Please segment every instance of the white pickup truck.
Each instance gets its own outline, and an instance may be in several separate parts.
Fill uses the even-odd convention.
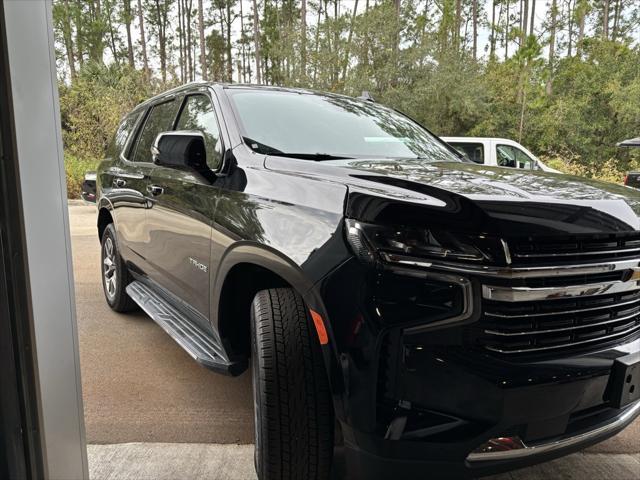
[[[547,166],[528,150],[517,142],[507,139],[499,138],[477,137],[440,137],[445,141],[464,154],[473,162],[486,165],[533,170],[539,170],[556,173],[561,173],[559,171]]]

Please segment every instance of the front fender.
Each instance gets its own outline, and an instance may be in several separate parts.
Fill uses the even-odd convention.
[[[241,241],[230,247],[222,258],[215,274],[215,282],[212,290],[211,307],[211,319],[213,328],[220,333],[219,316],[223,287],[229,273],[236,266],[246,264],[257,266],[274,273],[296,290],[303,298],[307,307],[321,315],[328,337],[328,342],[322,346],[323,356],[334,397],[336,408],[341,411],[341,399],[340,395],[344,390],[344,380],[341,369],[332,326],[318,287],[300,267],[291,259],[282,253],[270,247],[249,241]]]
[[[212,297],[211,312],[218,312],[222,288],[229,272],[236,266],[242,264],[252,264],[266,269],[276,274],[299,292],[304,298],[308,291],[313,288],[313,283],[305,275],[301,268],[292,260],[280,252],[270,247],[250,241],[239,241],[227,250],[221,260],[215,273],[215,282],[213,288],[214,293]],[[214,326],[217,327],[217,315],[214,319]]]

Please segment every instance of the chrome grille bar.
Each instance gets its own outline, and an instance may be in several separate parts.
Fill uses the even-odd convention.
[[[383,258],[389,261],[427,269],[440,270],[462,274],[469,274],[487,277],[505,279],[557,277],[588,275],[618,271],[633,270],[640,267],[640,259],[623,260],[607,262],[583,263],[568,265],[544,266],[516,267],[512,268],[463,264],[453,262],[437,261],[428,261],[418,258],[393,254],[383,253]]]
[[[592,284],[537,288],[482,285],[482,295],[484,299],[507,302],[542,301],[576,297],[591,296],[606,294],[635,291],[640,289],[640,286],[637,280],[624,282],[620,281],[607,282]]]
[[[630,249],[602,250],[594,251],[582,251],[572,252],[550,253],[523,254],[515,253],[511,253],[512,256],[516,258],[533,258],[564,257],[568,257],[573,256],[573,257],[585,255],[586,256],[602,255],[622,253],[633,253],[640,252],[640,248],[632,248]]]

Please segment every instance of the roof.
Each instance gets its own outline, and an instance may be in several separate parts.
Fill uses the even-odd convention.
[[[622,141],[617,144],[618,147],[640,147],[640,137],[636,137],[638,138],[627,139]]]
[[[180,93],[181,91],[191,89],[195,87],[218,86],[227,89],[242,89],[279,91],[284,92],[313,94],[337,97],[345,97],[354,100],[366,101],[361,98],[358,98],[346,95],[301,88],[287,87],[283,87],[271,85],[215,82],[205,81],[194,81],[168,90],[154,96],[142,102],[135,107],[133,111],[138,110],[167,97]]]
[[[196,81],[184,84],[168,90],[149,98],[134,107],[133,111],[135,111],[146,107],[150,104],[155,102],[160,99],[164,97],[170,96],[184,90],[199,86],[203,87],[211,84],[208,82]]]

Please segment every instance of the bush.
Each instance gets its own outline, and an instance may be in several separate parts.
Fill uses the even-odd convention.
[[[136,105],[152,95],[151,87],[142,74],[125,66],[112,65],[108,66],[88,63],[79,73],[72,85],[59,84],[62,128],[65,151],[79,158],[102,158],[109,143],[122,117]]]
[[[85,173],[96,169],[98,161],[90,159],[82,159],[70,154],[65,154],[65,159],[64,159],[67,184],[67,197],[72,199],[79,198],[82,191],[82,185]]]
[[[67,179],[67,190],[68,198],[79,198],[85,172],[96,169],[98,162],[105,154],[105,150],[113,135],[121,118],[137,104],[153,95],[153,86],[147,81],[142,73],[125,66],[113,64],[108,66],[88,62],[81,70],[72,84],[59,83],[61,117],[65,155],[65,168]]]
[[[567,174],[592,178],[597,180],[615,183],[622,183],[627,170],[625,169],[627,163],[614,158],[609,159],[600,163],[585,164],[580,162],[578,157],[569,158],[567,159],[559,157],[545,157],[542,159],[545,164],[562,172]]]

